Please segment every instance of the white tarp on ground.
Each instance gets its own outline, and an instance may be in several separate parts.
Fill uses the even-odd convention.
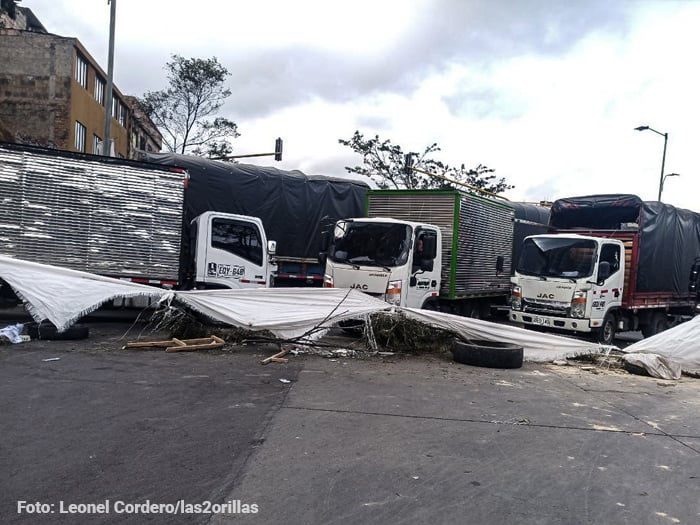
[[[48,319],[60,330],[64,329],[81,317],[113,299],[143,296],[160,297],[165,291],[153,287],[77,271],[0,256],[0,278],[4,279],[24,302],[30,314],[38,321]]]
[[[178,302],[215,320],[238,327],[254,330],[266,330],[283,339],[297,338],[318,327],[328,327],[344,319],[362,317],[372,313],[392,309],[387,303],[355,290],[328,288],[258,288],[254,289],[222,290],[210,290],[175,292],[173,298]],[[314,335],[323,335],[320,331]]]
[[[32,316],[38,321],[48,319],[61,330],[110,300],[121,297],[150,296],[158,300],[169,301],[173,300],[219,321],[238,327],[253,330],[266,330],[281,338],[288,339],[301,336],[321,326],[328,327],[345,318],[363,317],[375,312],[400,313],[418,321],[449,330],[464,338],[516,343],[524,347],[524,358],[529,361],[548,361],[601,350],[600,346],[584,341],[535,332],[510,326],[430,311],[392,308],[387,303],[354,290],[307,288],[253,289],[235,290],[211,290],[175,292],[75,271],[8,258],[0,256],[0,275],[22,298]]]
[[[682,370],[688,372],[700,372],[700,315],[689,321],[680,324],[670,329],[635,343],[625,348],[625,352],[633,354],[639,353],[656,354],[679,364]],[[651,373],[650,367],[645,367]]]
[[[439,312],[405,308],[401,310],[409,317],[450,331],[468,339],[478,339],[516,344],[524,347],[524,360],[538,362],[547,362],[583,354],[610,350],[615,347],[604,347],[596,343],[544,333],[537,332],[509,325],[468,318]]]

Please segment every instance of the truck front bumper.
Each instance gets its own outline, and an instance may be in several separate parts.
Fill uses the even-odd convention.
[[[529,313],[512,310],[509,315],[510,320],[516,323],[520,323],[527,325],[566,331],[590,333],[592,330],[589,319],[581,319],[557,317],[540,315],[534,315]]]

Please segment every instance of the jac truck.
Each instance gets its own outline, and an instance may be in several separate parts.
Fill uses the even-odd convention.
[[[529,327],[593,336],[602,344],[612,344],[617,331],[640,330],[647,337],[695,314],[698,259],[700,255],[700,214],[658,202],[645,202],[635,195],[616,194],[587,196],[561,199],[553,203],[549,223],[554,233],[528,237],[524,241],[512,280],[511,320]]]
[[[508,304],[513,247],[520,245],[525,235],[547,230],[548,208],[511,203],[452,189],[446,190],[372,190],[368,191],[365,217],[337,221],[330,237],[326,254],[325,287],[355,288],[395,305],[438,310],[473,317],[487,317],[495,306]]]
[[[247,172],[236,178],[215,161],[202,161],[209,169],[198,169],[191,173],[184,167],[150,162],[138,162],[0,142],[0,255],[59,266],[142,283],[178,289],[273,287],[279,274],[278,259],[304,261],[307,250],[318,249],[307,239],[309,224],[333,213],[352,215],[363,207],[366,186],[320,177],[312,179],[302,174],[250,166],[240,166]],[[281,244],[288,252],[279,252],[277,243],[268,237],[270,231],[283,237]],[[252,202],[249,213],[240,213],[241,202]],[[300,277],[293,282],[305,285],[309,280]],[[6,284],[0,290],[0,294],[9,294]],[[322,274],[309,281],[321,283]]]

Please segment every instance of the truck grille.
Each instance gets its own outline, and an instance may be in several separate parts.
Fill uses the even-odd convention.
[[[570,310],[570,303],[536,301],[523,299],[522,304],[522,311],[534,314],[554,316],[564,317],[568,317]]]

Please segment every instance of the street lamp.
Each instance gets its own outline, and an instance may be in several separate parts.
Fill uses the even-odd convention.
[[[665,178],[664,174],[665,160],[668,138],[668,133],[663,133],[652,128],[647,125],[643,125],[635,128],[635,130],[640,131],[650,130],[664,137],[664,146],[662,159],[661,172],[659,186],[658,200],[660,203]],[[678,175],[676,174],[670,174],[669,176]]]
[[[659,192],[659,202],[661,199],[661,193],[663,190],[664,185],[667,177],[680,176],[680,174],[676,173],[669,173],[671,174],[666,174],[662,179],[661,186]]]

